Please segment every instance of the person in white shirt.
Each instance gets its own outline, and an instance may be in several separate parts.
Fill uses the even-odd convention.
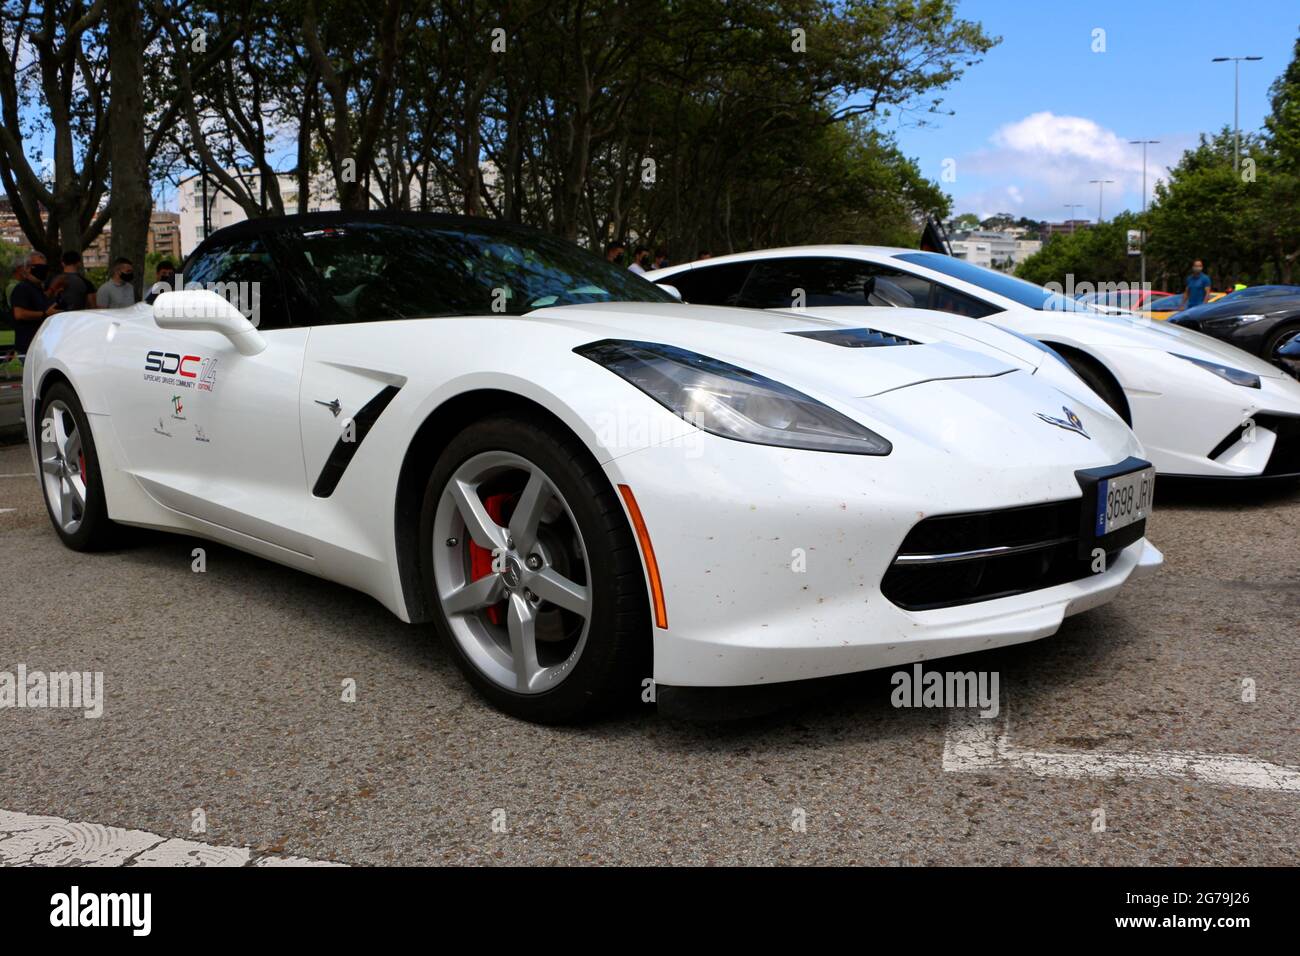
[[[645,246],[638,246],[635,250],[632,263],[629,267],[629,270],[639,275],[644,275],[648,270],[647,268],[650,264],[650,252]]]

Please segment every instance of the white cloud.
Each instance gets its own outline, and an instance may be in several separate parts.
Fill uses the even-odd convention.
[[[1104,215],[1108,218],[1121,209],[1141,207],[1142,149],[1129,143],[1128,138],[1085,117],[1057,115],[1044,110],[999,127],[990,138],[990,147],[961,157],[957,168],[970,187],[962,190],[962,178],[954,185],[954,211],[974,211],[982,217],[1001,211],[1015,211],[1023,215],[1058,220],[1071,216],[1067,203],[1084,204],[1074,215],[1096,218],[1099,187],[1088,180],[1115,180],[1105,186]],[[1149,197],[1157,181],[1191,141],[1189,136],[1154,136],[1163,142],[1149,147],[1147,166],[1147,188]]]

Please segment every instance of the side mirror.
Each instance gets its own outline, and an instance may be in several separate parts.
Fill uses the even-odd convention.
[[[163,292],[154,300],[153,309],[155,324],[164,329],[217,332],[226,336],[240,353],[249,356],[258,354],[266,348],[266,342],[252,323],[233,305],[214,291],[198,289]]]
[[[658,287],[662,290],[667,293],[680,302],[684,301],[681,292],[676,286],[665,283],[657,283]]]

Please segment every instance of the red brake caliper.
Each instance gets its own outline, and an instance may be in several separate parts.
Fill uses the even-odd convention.
[[[470,558],[470,579],[476,581],[493,573],[492,567],[493,559],[491,550],[481,547],[471,539],[468,543]],[[506,504],[517,496],[511,493],[488,495],[483,502],[488,516],[499,525],[504,526],[506,522],[504,515]],[[486,609],[488,620],[495,624],[501,624],[501,607],[499,603]]]

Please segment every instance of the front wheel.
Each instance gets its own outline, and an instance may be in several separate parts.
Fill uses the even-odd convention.
[[[1121,391],[1113,385],[1110,381],[1088,362],[1079,360],[1071,356],[1067,356],[1067,362],[1081,380],[1123,419],[1128,420],[1128,410]]]
[[[432,579],[436,624],[471,683],[501,710],[523,719],[546,723],[572,722],[635,698],[640,680],[649,676],[649,613],[639,553],[621,505],[599,465],[580,442],[547,421],[523,416],[489,418],[468,427],[447,446],[430,474],[422,511],[421,538]]]
[[[1284,369],[1288,367],[1282,351],[1300,338],[1300,324],[1293,324],[1276,330],[1270,334],[1262,350],[1263,357],[1268,361]]]

